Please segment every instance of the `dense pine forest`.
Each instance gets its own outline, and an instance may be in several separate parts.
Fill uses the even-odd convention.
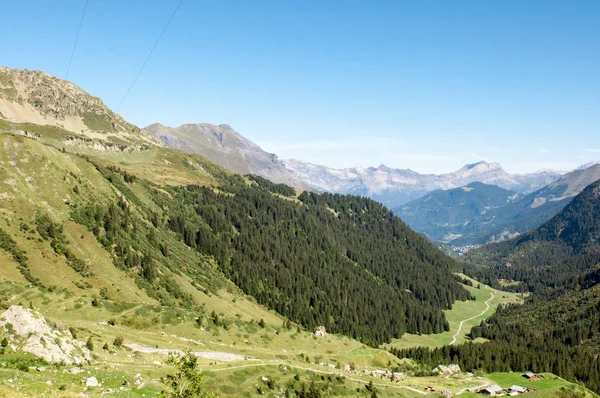
[[[292,193],[279,186],[254,177],[252,185],[247,185],[241,177],[233,176],[220,192],[204,187],[172,188],[172,195],[158,194],[154,199],[161,207],[170,209],[168,219],[164,220],[171,230],[178,233],[187,245],[215,257],[223,273],[259,302],[308,327],[323,325],[330,331],[344,333],[371,344],[378,344],[400,336],[404,333],[439,333],[449,328],[441,310],[451,308],[453,301],[470,299],[470,295],[449,277],[449,273],[456,270],[456,264],[411,230],[383,206],[369,199],[339,195],[304,193],[297,199],[293,196],[283,199],[279,196]]]
[[[119,203],[90,202],[76,206],[72,212],[72,219],[87,226],[113,255],[116,267],[139,270],[138,284],[163,302],[190,305],[190,298],[178,288],[172,277],[160,270],[160,263],[176,274],[181,269],[201,287],[219,287],[218,271],[259,302],[308,328],[324,325],[329,332],[342,333],[374,345],[399,337],[404,333],[439,333],[450,329],[442,310],[451,308],[453,301],[471,299],[470,294],[450,277],[460,266],[410,229],[382,205],[369,199],[352,196],[304,193],[297,197],[294,189],[253,176],[222,175],[219,188],[195,186],[166,188],[151,185],[115,168],[96,167],[123,195]],[[197,263],[192,265],[184,258],[186,246],[197,254]],[[149,193],[150,201],[144,202],[132,191],[141,187]],[[170,243],[175,236],[177,244]],[[207,273],[206,268],[215,270]]]
[[[419,348],[391,351],[397,356],[411,358],[432,366],[442,363],[458,363],[466,371],[482,370],[486,372],[531,370],[552,372],[572,381],[580,381],[596,392],[600,392],[600,332],[600,181],[590,185],[581,193],[559,214],[538,228],[513,240],[485,246],[466,256],[465,271],[496,287],[510,288],[533,293],[523,306],[500,307],[495,315],[470,331],[471,339],[484,338],[490,341],[483,343],[472,343],[435,349]],[[504,279],[504,286],[499,280]]]

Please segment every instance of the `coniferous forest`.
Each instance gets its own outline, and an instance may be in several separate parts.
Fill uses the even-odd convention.
[[[173,188],[171,197],[160,193],[153,199],[164,208],[169,208],[169,218],[164,220],[172,231],[178,233],[187,245],[215,257],[223,273],[259,302],[308,327],[323,325],[330,331],[346,334],[371,344],[378,344],[400,336],[404,333],[438,333],[447,330],[449,326],[441,310],[449,308],[455,300],[469,300],[470,294],[449,278],[449,273],[457,270],[455,262],[415,233],[383,206],[369,199],[342,195],[304,193],[296,200],[295,196],[282,199],[280,195],[290,194],[277,185],[254,178],[255,183],[250,187],[239,177],[233,176],[220,192],[204,187]]]
[[[450,274],[459,270],[460,265],[410,229],[383,206],[372,200],[353,196],[305,193],[298,197],[292,188],[257,177],[222,174],[219,188],[198,186],[158,188],[116,169],[97,166],[98,170],[124,195],[119,204],[94,202],[73,209],[71,218],[89,228],[108,251],[112,251],[116,266],[125,269],[140,269],[138,284],[162,301],[190,305],[190,299],[166,276],[160,277],[160,263],[179,273],[177,256],[181,254],[181,247],[168,247],[170,238],[198,253],[202,260],[195,267],[185,267],[187,274],[201,285],[208,285],[203,279],[212,278],[209,285],[218,284],[218,278],[207,272],[200,276],[197,271],[216,265],[218,271],[259,302],[308,328],[324,326],[331,332],[345,334],[372,345],[380,344],[405,333],[439,333],[450,329],[442,310],[449,309],[454,301],[471,299],[470,295]],[[142,202],[131,190],[132,185],[141,184],[151,193],[152,207]],[[141,220],[139,214],[150,215]]]

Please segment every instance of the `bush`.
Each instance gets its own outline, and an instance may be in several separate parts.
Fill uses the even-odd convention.
[[[122,347],[123,343],[124,340],[122,336],[118,336],[114,339],[113,344],[116,347]]]
[[[91,335],[86,342],[86,347],[88,350],[93,351],[94,349],[93,341],[92,340]]]

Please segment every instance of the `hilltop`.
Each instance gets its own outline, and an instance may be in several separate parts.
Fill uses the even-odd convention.
[[[77,136],[116,145],[160,145],[157,141],[138,127],[127,122],[120,116],[113,112],[98,98],[90,95],[72,83],[49,75],[44,72],[14,69],[0,66],[0,118],[17,123],[49,126],[68,131]]]

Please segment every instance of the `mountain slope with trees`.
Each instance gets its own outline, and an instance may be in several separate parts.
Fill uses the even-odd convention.
[[[596,267],[600,261],[600,180],[586,188],[557,215],[536,229],[511,240],[483,246],[468,253],[463,260],[467,272],[497,286],[500,279],[523,282],[519,289],[528,290],[565,283],[571,278]]]
[[[0,196],[4,211],[0,216],[2,252],[11,259],[10,278],[45,288],[56,286],[78,294],[89,294],[201,310],[198,298],[235,285],[263,305],[306,327],[325,326],[329,331],[349,335],[372,345],[409,333],[437,333],[449,328],[442,312],[458,300],[469,300],[471,295],[450,276],[461,267],[408,227],[383,206],[367,198],[337,195],[304,193],[297,197],[295,189],[257,177],[234,175],[201,156],[188,154],[158,145],[137,145],[142,141],[153,141],[142,129],[137,136],[119,135],[122,145],[108,145],[115,136],[76,133],[53,125],[18,123],[14,128],[4,120],[0,125],[2,172]],[[32,91],[30,100],[48,100]],[[44,77],[49,85],[59,79]]]
[[[600,325],[600,180],[587,187],[578,195],[557,215],[533,231],[508,241],[486,245],[468,254],[465,260],[465,271],[499,287],[501,281],[510,281],[511,285],[505,288],[534,292],[524,305],[511,305],[499,309],[496,314],[470,331],[470,338],[487,338],[485,343],[471,343],[434,349],[420,348],[392,351],[400,357],[409,357],[430,365],[442,363],[459,363],[464,370],[483,370],[487,372],[523,371],[552,372],[567,379],[581,381],[596,392],[600,391],[600,336],[598,332]]]

